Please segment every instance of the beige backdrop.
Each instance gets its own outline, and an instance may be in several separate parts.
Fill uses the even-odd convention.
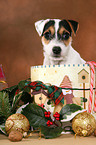
[[[96,0],[0,0],[0,64],[4,65],[3,66],[3,69],[6,76],[7,81],[10,87],[11,86],[16,84],[21,80],[26,79],[30,77],[30,66],[37,65],[41,65],[43,61],[42,47],[40,39],[34,27],[34,22],[41,19],[52,18],[68,19],[72,19],[78,21],[80,25],[80,27],[76,37],[73,38],[73,46],[81,55],[86,61],[92,60],[96,61],[96,53],[95,49],[96,49],[95,45],[96,41]]]

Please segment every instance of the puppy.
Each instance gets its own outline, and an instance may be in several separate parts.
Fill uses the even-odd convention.
[[[35,23],[35,27],[38,33],[41,38],[42,44],[43,44],[44,56],[44,60],[43,65],[52,65],[69,64],[78,64],[85,63],[85,60],[82,59],[77,51],[73,49],[71,45],[72,41],[72,34],[74,34],[75,35],[77,31],[79,26],[78,22],[71,20],[49,19],[45,19],[47,20],[42,20],[38,21]]]

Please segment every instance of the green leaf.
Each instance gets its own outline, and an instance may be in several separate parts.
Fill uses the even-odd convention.
[[[24,88],[26,92],[29,92],[30,90],[30,88],[25,88],[25,86],[29,86],[27,85],[31,82],[27,80],[23,80],[18,83],[18,87],[20,90],[24,90]]]
[[[75,104],[68,104],[66,105],[61,109],[60,114],[61,119],[67,119],[65,120],[70,119],[72,118],[72,114],[73,114],[78,111],[82,111],[84,109],[80,106]]]
[[[6,125],[0,125],[0,130],[3,134],[8,135],[6,133],[5,126]]]
[[[17,85],[14,85],[14,86],[7,88],[3,91],[6,91],[11,92],[15,89],[17,89]]]
[[[15,93],[18,88],[18,85],[16,85],[11,87],[10,87],[3,90],[2,92],[4,92],[8,93],[9,97],[9,101],[11,106],[12,104]]]
[[[9,97],[8,93],[4,92],[0,92],[0,117],[2,117],[2,116],[7,119],[9,117],[10,113],[10,109],[11,107],[9,101]]]
[[[60,127],[51,128],[46,126],[41,126],[40,129],[41,127],[41,132],[44,136],[46,139],[50,139],[55,138],[61,135],[61,132],[64,130]]]
[[[50,118],[46,118],[44,114],[45,111],[46,113],[46,110],[39,106],[35,104],[32,104],[32,103],[28,105],[23,109],[22,114],[26,116],[29,121],[30,125],[34,127],[39,127],[43,125],[44,126],[46,126],[47,121],[52,119]]]
[[[15,113],[17,108],[18,108],[18,105],[22,95],[22,92],[20,92],[20,93],[14,96],[12,105],[11,112],[14,113]]]

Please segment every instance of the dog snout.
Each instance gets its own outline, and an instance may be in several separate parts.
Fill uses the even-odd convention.
[[[61,53],[61,48],[58,46],[54,46],[56,47],[52,47],[54,48],[52,49],[54,54],[58,54],[57,55]]]

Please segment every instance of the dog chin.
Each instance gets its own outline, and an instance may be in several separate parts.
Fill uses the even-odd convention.
[[[50,60],[56,61],[60,61],[64,60],[64,57],[60,56],[49,56]]]

